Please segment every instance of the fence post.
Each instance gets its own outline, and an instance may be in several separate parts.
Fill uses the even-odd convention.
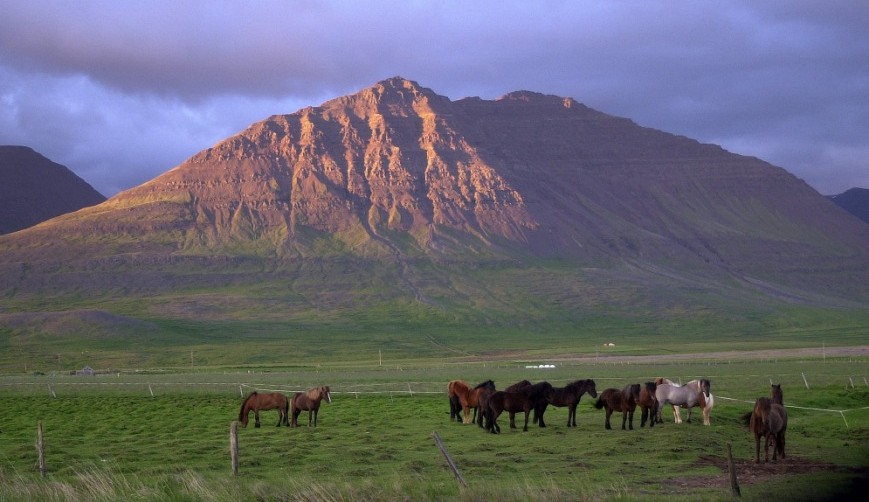
[[[231,457],[232,475],[237,477],[238,473],[238,421],[234,421],[231,423],[230,434],[230,451]]]
[[[804,373],[801,373],[803,379],[805,384],[806,389],[809,389],[809,385],[806,378]]]
[[[46,468],[44,446],[43,430],[43,426],[42,421],[38,421],[37,436],[38,464],[39,471],[42,477],[46,477]]]
[[[456,479],[462,487],[468,487],[466,482],[460,473],[452,458],[448,453],[440,437],[437,432],[433,432],[433,437],[435,441],[436,445],[440,450],[444,456],[447,462],[449,467],[453,473]]]
[[[731,490],[733,495],[737,497],[741,497],[741,494],[737,479],[732,453],[732,447],[731,442],[727,442],[726,446],[728,467],[730,476]]]

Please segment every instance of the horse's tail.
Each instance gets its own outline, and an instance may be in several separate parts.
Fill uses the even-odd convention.
[[[602,397],[598,397],[597,401],[594,403],[594,407],[597,409],[602,409],[605,403]]]

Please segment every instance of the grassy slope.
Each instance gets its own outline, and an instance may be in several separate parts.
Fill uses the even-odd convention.
[[[869,310],[806,304],[785,304],[738,286],[707,288],[686,273],[667,282],[653,281],[647,272],[627,267],[621,273],[634,275],[632,282],[607,280],[599,271],[552,263],[521,267],[497,264],[472,268],[424,263],[414,268],[412,277],[396,268],[319,262],[310,266],[263,269],[250,263],[223,271],[173,271],[175,280],[163,285],[131,283],[129,288],[112,288],[95,295],[88,291],[8,295],[0,319],[0,372],[66,370],[89,365],[95,368],[133,368],[217,365],[282,365],[302,359],[322,362],[372,360],[382,353],[394,359],[539,357],[597,352],[605,341],[615,343],[618,351],[635,354],[780,347],[869,344]]]

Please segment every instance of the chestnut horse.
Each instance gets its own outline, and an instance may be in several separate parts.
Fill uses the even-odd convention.
[[[629,384],[621,390],[610,388],[603,390],[594,406],[598,409],[606,407],[605,429],[611,429],[610,418],[614,411],[621,411],[623,414],[622,430],[625,430],[626,421],[628,422],[630,430],[633,430],[633,416],[639,399],[640,389],[640,384]]]
[[[748,425],[755,437],[756,445],[756,463],[760,463],[759,453],[760,449],[760,438],[764,437],[765,462],[769,462],[769,453],[770,445],[774,446],[773,453],[773,461],[777,461],[779,454],[783,460],[785,456],[785,435],[787,427],[787,413],[783,403],[783,397],[780,385],[771,385],[771,398],[761,397],[757,399],[753,411],[749,414],[743,415],[744,420],[748,417]]]
[[[584,393],[588,393],[591,397],[595,398],[598,396],[594,380],[589,379],[573,381],[564,387],[558,388],[554,387],[550,389],[546,396],[548,403],[557,407],[568,407],[567,427],[576,427],[576,410],[581,398]]]
[[[275,392],[263,394],[254,391],[243,401],[239,414],[239,420],[246,429],[249,419],[249,414],[252,410],[255,415],[255,427],[260,428],[260,423],[259,410],[266,410],[277,409],[279,413],[279,419],[276,426],[284,425],[288,425],[288,399],[284,394]]]
[[[299,392],[294,395],[291,401],[291,427],[298,427],[298,417],[303,409],[309,412],[308,427],[317,426],[317,416],[321,401],[325,399],[327,403],[331,403],[331,394],[329,386],[321,386],[312,388],[305,392]]]
[[[538,415],[540,428],[545,426],[542,416],[548,403],[546,399],[546,395],[552,387],[547,381],[523,386],[515,391],[496,391],[487,398],[486,429],[493,433],[500,433],[500,427],[496,422],[502,412],[507,411],[510,416],[510,428],[515,430],[515,413],[524,412],[525,416],[523,431],[527,432],[529,414],[533,409]]]
[[[656,399],[655,395],[657,384],[654,382],[649,381],[644,384],[640,391],[639,398],[637,403],[640,407],[642,411],[641,416],[641,427],[645,426],[647,419],[649,422],[650,428],[654,427],[655,421],[655,411]]]
[[[454,380],[448,383],[448,394],[450,405],[450,420],[461,421],[466,424],[476,422],[481,425],[482,423],[482,412],[479,401],[480,395],[484,392],[493,392],[496,386],[492,380],[485,381],[472,388],[465,382],[461,380]],[[474,410],[474,416],[472,421],[470,411],[472,407]],[[459,410],[461,410],[464,418],[460,420]]]

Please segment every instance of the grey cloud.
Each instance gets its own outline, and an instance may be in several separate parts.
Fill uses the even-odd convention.
[[[605,112],[632,118],[640,124],[720,144],[737,153],[755,155],[792,171],[826,194],[866,182],[862,157],[869,131],[869,13],[856,2],[713,2],[647,0],[620,2],[436,2],[142,2],[15,2],[5,7],[0,22],[0,112],[0,141],[49,146],[56,156],[108,194],[159,174],[191,154],[267,115],[287,112],[365,87],[395,74],[413,79],[453,99],[475,95],[490,99],[520,88],[571,97]]]

